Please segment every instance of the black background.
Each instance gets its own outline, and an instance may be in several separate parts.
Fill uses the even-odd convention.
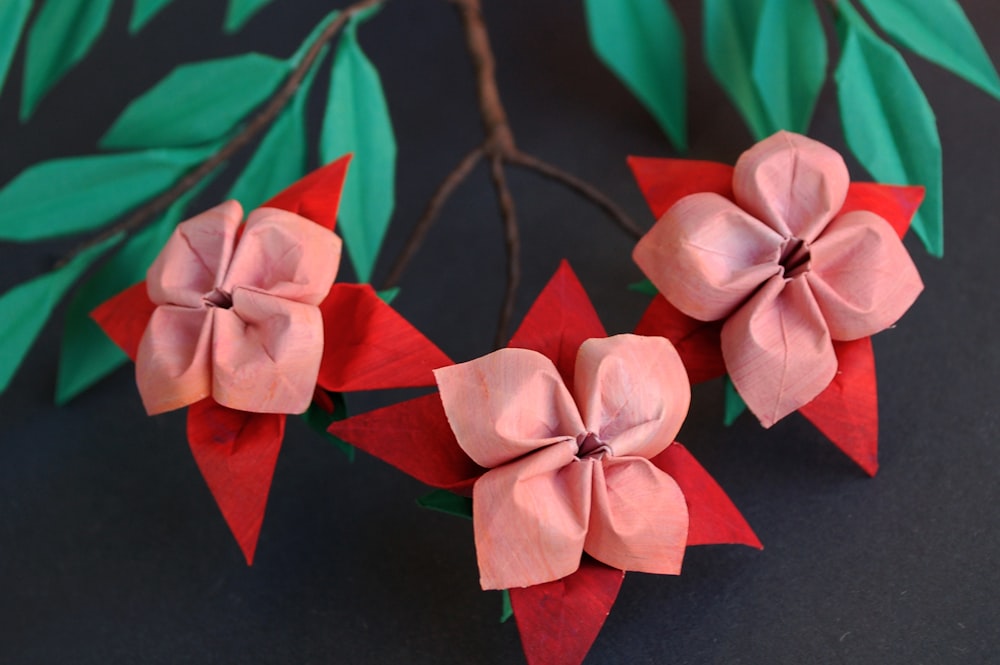
[[[515,625],[499,624],[500,596],[479,590],[470,523],[415,506],[425,487],[363,453],[353,464],[293,418],[279,459],[254,567],[248,569],[202,480],[185,442],[183,412],[146,418],[127,368],[60,409],[52,406],[61,318],[57,313],[0,403],[0,663],[515,663],[523,660]],[[764,542],[766,550],[724,546],[691,548],[681,577],[630,574],[587,663],[976,663],[990,661],[1000,644],[997,506],[999,344],[996,296],[1000,275],[1000,103],[933,65],[907,57],[937,114],[944,151],[946,257],[932,260],[913,237],[906,238],[927,288],[899,326],[874,338],[880,386],[880,474],[869,480],[800,416],[794,415],[765,432],[747,415],[725,430],[719,381],[698,387],[681,439],[725,488]],[[578,1],[487,1],[486,13],[498,61],[499,84],[520,147],[594,182],[647,227],[652,221],[623,161],[627,154],[668,155],[671,149],[645,112],[591,54]],[[19,53],[0,101],[0,183],[44,158],[88,153],[123,106],[181,62],[255,50],[285,57],[332,3],[283,0],[265,9],[237,36],[222,36],[223,3],[178,0],[136,37],[126,35],[131,3],[117,2],[110,24],[91,56],[56,87],[26,126],[16,122],[23,55]],[[380,279],[439,180],[481,139],[471,72],[455,13],[443,0],[394,0],[360,32],[362,43],[382,74],[399,143],[397,207],[376,277]],[[457,361],[489,352],[504,282],[501,226],[486,172],[481,166],[454,197],[403,281],[396,307]],[[572,262],[610,332],[628,332],[639,318],[647,299],[623,288],[642,277],[630,260],[631,241],[596,209],[550,181],[513,169],[509,175],[523,226],[525,281],[518,300],[517,322],[564,256]],[[687,33],[691,157],[731,162],[753,141],[705,67],[700,50],[700,2],[675,1]],[[0,291],[49,268],[71,242],[27,247],[0,243]],[[995,61],[1000,60],[1000,12],[992,0],[962,0]],[[835,99],[828,84],[810,130],[811,135],[844,150]],[[323,73],[314,92],[314,139],[326,87]],[[387,398],[366,396],[351,403],[359,411]],[[222,182],[202,200],[206,207],[225,190]]]

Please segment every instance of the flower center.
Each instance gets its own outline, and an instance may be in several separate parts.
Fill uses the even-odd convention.
[[[218,288],[213,288],[213,290],[202,297],[203,301],[208,307],[215,307],[225,309],[230,309],[233,305],[232,296]]]
[[[810,256],[810,252],[808,247],[803,240],[796,238],[792,238],[786,244],[779,261],[784,271],[784,278],[790,279],[809,270]]]
[[[599,458],[606,454],[613,455],[613,451],[609,445],[605,443],[594,433],[589,432],[577,436],[578,450],[575,456],[580,459],[589,458]]]

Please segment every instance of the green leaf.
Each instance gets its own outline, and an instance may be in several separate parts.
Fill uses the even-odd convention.
[[[632,283],[627,286],[628,290],[651,296],[656,296],[659,292],[649,279],[645,279],[638,282]]]
[[[942,189],[942,162],[940,141],[933,112],[925,96],[899,52],[876,35],[846,0],[838,2],[838,30],[841,36],[841,58],[835,73],[840,111],[847,145],[876,181],[894,184],[923,185],[926,189],[925,199],[911,226],[931,254],[940,257],[943,253]]]
[[[263,103],[283,81],[290,69],[285,61],[255,53],[180,65],[147,92],[129,104],[100,141],[101,148],[110,149],[128,149],[150,147],[178,147],[198,145],[221,138],[230,131],[252,111]]]
[[[500,623],[504,623],[510,619],[513,615],[513,610],[510,597],[509,590],[505,589],[501,591],[501,612]]]
[[[293,69],[299,66],[314,43],[326,29],[330,23],[334,21],[340,14],[339,10],[333,10],[314,26],[310,33],[300,45],[296,51],[288,60],[288,66]],[[317,58],[317,62],[321,59],[322,58]]]
[[[430,492],[417,500],[417,503],[422,507],[471,520],[473,515],[472,508],[472,499],[470,498],[458,495],[446,490],[439,489]]]
[[[735,388],[730,377],[727,375],[723,377],[724,395],[724,425],[728,427],[732,425],[735,421],[747,408],[745,403]]]
[[[314,402],[310,404],[309,408],[302,416],[309,426],[329,442],[334,444],[338,448],[347,456],[348,460],[353,462],[357,451],[353,446],[328,432],[328,427],[335,421],[346,419],[348,415],[347,406],[342,394],[338,393],[328,393],[334,404],[334,413],[328,413]]]
[[[140,152],[67,158],[43,162],[26,169],[0,191],[0,240],[17,241],[36,241],[94,229],[118,217],[171,186],[186,171],[209,155],[215,147],[196,150],[153,150]]]
[[[129,32],[134,35],[143,29],[148,22],[174,0],[134,0],[133,9],[130,20],[129,27]]]
[[[87,249],[59,268],[16,286],[0,296],[0,321],[4,322],[0,327],[0,394],[7,389],[14,374],[55,307],[68,289],[92,263],[111,247],[121,240],[123,234],[118,234],[98,244]]]
[[[705,58],[711,72],[735,105],[756,139],[760,140],[774,133],[778,128],[773,126],[754,83],[752,73],[753,56],[758,26],[766,0],[703,0],[703,37]]]
[[[32,0],[0,0],[0,91],[2,91],[10,65],[32,6]]]
[[[916,53],[965,79],[1000,100],[1000,79],[976,32],[958,3],[954,0],[860,0],[874,19],[892,38]]]
[[[759,19],[752,60],[752,79],[760,100],[770,121],[770,126],[800,133],[807,132],[816,102],[826,77],[827,47],[824,30],[819,15],[813,2],[800,0],[765,0]]]
[[[350,173],[344,185],[340,206],[338,230],[342,236],[360,282],[369,282],[394,206],[396,144],[385,98],[378,73],[361,49],[356,36],[357,25],[372,13],[364,12],[352,16],[339,42],[332,70],[329,96],[320,139],[320,160],[326,164],[346,153],[354,153]]]
[[[391,304],[394,299],[396,298],[400,291],[400,287],[391,287],[377,292],[377,295],[387,304]]]
[[[224,22],[223,30],[229,34],[235,33],[242,29],[247,22],[257,13],[274,0],[229,0],[228,7]]]
[[[183,220],[186,208],[213,178],[214,174],[207,177],[177,200],[153,223],[133,236],[78,289],[68,305],[61,347],[55,401],[57,405],[62,405],[110,373],[129,359],[104,333],[88,314],[98,305],[128,287],[143,280],[148,268],[165,244],[177,224]]]
[[[98,38],[106,23],[112,6],[112,0],[46,0],[34,21],[28,35],[25,59],[25,69],[20,114],[22,123],[28,119],[45,93],[65,74],[85,56]]]
[[[654,117],[673,145],[682,152],[687,150],[684,36],[675,14],[666,0],[584,0],[591,44],[598,56],[639,100]]]

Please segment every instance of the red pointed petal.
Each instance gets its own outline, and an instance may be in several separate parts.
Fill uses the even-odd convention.
[[[513,588],[509,590],[511,602],[528,665],[577,665],[582,662],[601,629],[615,601],[624,577],[624,571],[609,567],[584,555],[579,570],[563,579],[524,588]]]
[[[344,181],[352,155],[346,155],[333,162],[312,172],[296,182],[266,202],[262,207],[274,207],[298,214],[330,230],[334,229]]]
[[[901,239],[904,236],[915,213],[924,199],[925,191],[922,186],[897,186],[874,183],[851,183],[843,206],[838,215],[859,210],[867,210],[885,218],[893,227]]]
[[[636,328],[635,333],[639,335],[665,337],[673,343],[687,370],[691,384],[699,383],[725,374],[725,367],[721,349],[720,335],[722,322],[703,322],[692,318],[679,311],[661,295],[657,295],[650,304]]]
[[[475,481],[485,470],[474,463],[459,446],[449,425],[439,395],[436,393],[365,413],[332,423],[328,431],[335,436],[394,466],[424,483],[439,488],[460,491],[470,490]]]
[[[101,304],[90,313],[91,318],[99,325],[113,342],[117,345],[134,361],[136,357],[140,341],[151,316],[156,307],[148,298],[145,280],[132,286]]]
[[[701,192],[717,193],[731,200],[733,199],[732,182],[734,168],[730,165],[706,161],[637,157],[631,156],[627,161],[647,202],[655,218],[659,218],[680,199],[688,195]]]
[[[285,414],[261,414],[238,411],[221,406],[209,398],[189,406],[187,429],[190,447],[200,470],[247,561],[251,566],[257,543],[278,453],[282,442],[286,418]]]
[[[838,371],[830,385],[812,401],[798,410],[869,475],[874,476],[878,469],[877,449],[878,443],[878,417],[876,371],[871,338],[862,339],[846,342],[833,342],[838,364]]]
[[[536,350],[551,359],[568,385],[573,385],[573,377],[578,347],[587,339],[605,337],[606,332],[584,289],[568,263],[564,259],[554,275],[539,295],[510,341],[509,347]]]
[[[433,369],[453,364],[451,360],[398,313],[378,297],[369,285],[335,284],[321,306],[324,326],[324,351],[318,378],[319,385],[330,391],[340,392],[434,385]]]
[[[689,519],[687,546],[711,544],[742,544],[761,549],[762,544],[745,519],[720,486],[683,445],[675,442],[650,461],[659,468],[675,479],[687,500]]]

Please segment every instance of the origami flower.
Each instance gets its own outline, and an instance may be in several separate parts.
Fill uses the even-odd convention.
[[[248,563],[253,559],[276,461],[283,438],[286,414],[302,412],[312,403],[327,411],[334,410],[330,393],[433,384],[432,369],[448,362],[447,357],[380,299],[368,285],[333,284],[340,253],[340,240],[332,233],[349,158],[345,157],[303,178],[250,215],[246,224],[240,227],[241,209],[237,202],[227,202],[180,224],[147,274],[147,279],[101,305],[91,315],[110,337],[136,362],[137,383],[148,413],[154,414],[188,405],[187,434],[192,453]]]
[[[507,348],[471,362],[435,370],[440,392],[332,423],[330,432],[432,486],[473,495],[473,523],[483,588],[510,586],[511,603],[529,663],[577,663],[583,660],[615,600],[626,569],[677,574],[686,544],[739,543],[760,547],[759,541],[726,495],[681,444],[672,441],[687,411],[690,390],[676,355],[666,340],[626,335],[609,338],[571,269],[564,263],[536,301]]]
[[[644,334],[664,334],[693,356],[684,360],[695,381],[726,371],[740,395],[765,428],[799,408],[872,474],[877,466],[877,410],[874,406],[874,368],[868,336],[893,325],[911,305],[924,286],[900,239],[922,197],[922,189],[851,184],[843,158],[829,147],[803,136],[780,131],[742,154],[734,169],[716,164],[667,160],[632,160],[633,169],[659,221],[634,249],[634,259],[669,305],[657,301],[636,330]],[[831,405],[831,400],[850,400],[843,388],[858,382],[873,402]],[[865,423],[859,431],[851,413],[861,407]],[[846,428],[830,423],[851,420]],[[715,323],[707,329],[696,322]]]

